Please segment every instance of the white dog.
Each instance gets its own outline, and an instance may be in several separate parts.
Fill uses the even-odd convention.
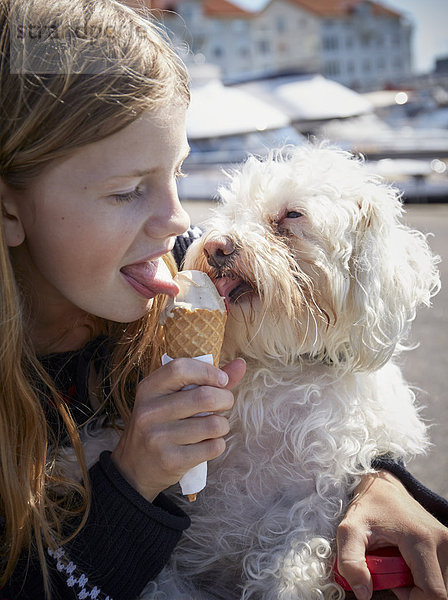
[[[223,362],[240,355],[247,360],[247,373],[236,391],[236,403],[230,415],[231,430],[225,454],[210,463],[207,487],[199,495],[196,504],[184,504],[193,521],[174,554],[171,565],[145,590],[144,599],[197,600],[201,598],[287,600],[339,597],[343,594],[332,578],[336,529],[361,474],[372,471],[371,463],[379,454],[405,460],[424,450],[428,439],[412,394],[394,361],[420,304],[428,305],[439,287],[436,257],[432,256],[424,236],[400,223],[402,208],[397,190],[377,180],[362,162],[347,153],[321,145],[300,147],[286,157],[274,152],[265,160],[249,159],[233,177],[229,188],[221,190],[223,202],[209,223],[209,231],[187,253],[186,267],[206,270],[230,305]]]

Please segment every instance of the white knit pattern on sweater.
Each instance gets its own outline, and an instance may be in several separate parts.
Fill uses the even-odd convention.
[[[54,551],[48,548],[48,553],[56,562],[56,567],[59,572],[67,577],[65,582],[68,588],[74,588],[78,587],[77,596],[78,600],[84,600],[88,599],[95,600],[114,600],[109,595],[105,596],[97,586],[92,587],[88,585],[88,578],[83,572],[82,574],[75,563],[66,560],[64,549],[60,547]]]

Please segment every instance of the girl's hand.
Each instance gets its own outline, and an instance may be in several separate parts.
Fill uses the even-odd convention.
[[[396,477],[384,470],[379,473],[365,476],[356,491],[359,495],[352,503],[338,529],[337,538],[338,569],[351,586],[358,600],[368,600],[372,594],[372,580],[365,561],[365,551],[386,546],[397,546],[413,575],[414,588],[398,588],[392,591],[401,600],[447,600],[448,576],[448,530],[419,504],[408,492]]]
[[[139,383],[131,417],[112,456],[114,462],[121,473],[142,496],[151,501],[162,491],[177,482],[188,470],[202,462],[218,457],[225,451],[224,437],[229,431],[228,419],[218,413],[232,408],[234,399],[230,389],[238,383],[245,373],[245,362],[241,359],[236,359],[221,369],[194,359],[182,358],[172,361],[154,372]],[[216,413],[208,416],[188,418],[203,412]],[[194,384],[200,386],[190,390],[182,390],[185,386]]]

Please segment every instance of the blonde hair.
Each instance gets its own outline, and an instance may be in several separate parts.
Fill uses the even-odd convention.
[[[158,27],[149,18],[113,0],[0,0],[0,175],[5,185],[17,190],[25,189],[54,160],[123,129],[144,111],[157,109],[174,100],[187,104],[189,100],[188,79],[185,68]],[[53,383],[41,366],[27,337],[25,301],[16,282],[3,232],[0,227],[0,511],[6,521],[6,535],[2,542],[0,587],[10,578],[22,550],[37,547],[48,595],[49,587],[44,545],[54,548],[61,542],[63,517],[77,511],[87,517],[89,491],[83,454],[76,425]],[[129,396],[130,383],[150,369],[161,299],[156,299],[148,316],[135,323],[122,324],[93,319],[92,334],[104,333],[116,341],[111,361],[111,398],[117,414],[125,421],[129,418],[132,400]],[[48,402],[56,404],[84,472],[84,485],[64,481],[71,491],[62,505],[51,493],[52,486],[61,482],[55,475],[48,457],[48,446],[57,444],[47,429],[40,388],[48,389]]]

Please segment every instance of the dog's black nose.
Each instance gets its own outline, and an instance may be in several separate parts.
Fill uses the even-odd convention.
[[[223,237],[218,239],[211,239],[205,242],[203,249],[208,262],[210,266],[217,268],[223,267],[230,257],[235,254],[235,246],[231,239],[226,237]]]

